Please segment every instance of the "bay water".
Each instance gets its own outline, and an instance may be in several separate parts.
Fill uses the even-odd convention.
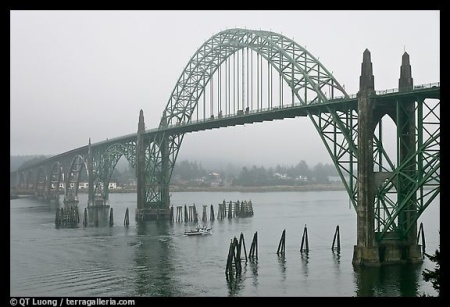
[[[94,225],[90,215],[88,225],[83,226],[84,210],[87,204],[87,195],[81,193],[79,206],[80,222],[74,227],[56,227],[55,212],[60,205],[29,198],[10,200],[10,296],[99,297],[350,297],[356,296],[373,297],[410,297],[423,295],[438,296],[430,282],[424,282],[422,272],[426,269],[434,270],[436,265],[425,256],[422,264],[389,265],[373,268],[352,266],[353,249],[356,242],[356,212],[350,204],[346,191],[304,191],[298,192],[172,192],[170,203],[174,206],[195,206],[201,220],[204,205],[208,216],[205,224],[213,229],[211,235],[187,237],[183,235],[184,231],[195,227],[198,223],[179,221],[151,221],[140,223],[135,222],[136,193],[110,193],[109,205],[113,210],[113,225],[109,226],[110,210],[100,211],[98,227]],[[423,222],[427,254],[434,254],[440,243],[440,213],[438,196],[419,217],[418,225]],[[252,201],[254,214],[250,217],[217,219],[218,205],[224,201]],[[242,269],[240,274],[225,274],[230,244],[234,238],[243,238]],[[255,232],[257,236],[257,259],[247,258]],[[331,250],[338,225],[340,250]],[[309,252],[300,251],[306,228]],[[284,231],[284,255],[276,254]],[[129,226],[123,225],[127,207],[130,213]],[[216,218],[211,221],[210,210],[212,204]]]

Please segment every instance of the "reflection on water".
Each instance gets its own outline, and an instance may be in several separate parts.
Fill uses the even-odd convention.
[[[278,254],[278,260],[280,267],[280,271],[282,275],[284,281],[286,278],[286,260],[284,254],[280,254],[279,256]]]
[[[172,275],[174,268],[172,261],[170,243],[168,240],[161,240],[161,237],[167,236],[170,232],[169,223],[165,222],[155,221],[153,222],[143,222],[137,224],[137,238],[140,244],[135,250],[134,259],[136,269],[135,288],[138,296],[167,297],[176,296],[174,289],[177,284]]]
[[[355,266],[354,268],[356,285],[357,287],[356,292],[357,296],[366,297],[387,297],[411,297],[420,296],[419,289],[419,280],[421,279],[422,265],[405,264],[403,265],[389,265],[378,267],[363,267]]]
[[[430,283],[424,282],[421,273],[425,268],[434,269],[434,264],[426,258],[421,265],[393,265],[378,267],[354,267],[352,263],[353,249],[356,242],[356,218],[354,210],[348,208],[348,199],[344,191],[327,192],[229,193],[174,193],[173,201],[175,205],[187,203],[210,203],[215,199],[253,199],[254,217],[217,220],[207,222],[213,229],[213,234],[208,236],[188,237],[183,236],[184,230],[197,226],[191,223],[157,221],[138,223],[131,216],[129,227],[122,224],[128,207],[132,212],[136,205],[135,194],[114,194],[110,196],[110,204],[114,209],[114,225],[109,225],[109,210],[88,210],[89,223],[83,227],[84,207],[79,206],[81,223],[75,228],[55,228],[55,215],[58,205],[44,203],[30,199],[11,200],[10,230],[11,236],[10,272],[11,296],[143,296],[147,297],[228,296],[417,296],[424,294],[437,295]],[[240,274],[226,275],[227,257],[232,239],[240,234],[256,239],[257,234],[256,258],[244,257],[250,252],[242,239],[241,259],[242,270]],[[428,251],[434,252],[439,245],[439,210],[429,205],[427,215],[423,216]],[[330,249],[336,225],[340,225],[340,251]],[[304,227],[308,223],[309,252],[300,251]],[[276,253],[280,242],[280,229],[285,229],[289,235],[285,237],[282,256]],[[80,204],[88,203],[80,196]]]
[[[239,293],[240,291],[243,287],[243,279],[241,274],[234,275],[232,274],[227,274],[226,277],[228,289],[228,296],[230,297],[234,297],[239,296]]]
[[[258,285],[258,260],[256,259],[251,259],[249,263],[250,270],[249,271],[251,274],[252,285],[255,287],[259,286]]]
[[[301,252],[300,255],[301,262],[302,266],[302,270],[305,277],[307,277],[309,275],[308,272],[309,254],[308,252]]]

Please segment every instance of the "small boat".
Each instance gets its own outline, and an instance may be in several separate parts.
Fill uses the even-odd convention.
[[[194,229],[190,229],[189,231],[185,231],[184,234],[184,236],[197,236],[208,235],[212,234],[212,230],[210,227],[202,226],[203,227],[198,226]]]

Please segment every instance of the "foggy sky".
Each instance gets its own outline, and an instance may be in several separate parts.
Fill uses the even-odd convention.
[[[402,55],[406,51],[410,57],[414,84],[440,82],[440,12],[431,10],[391,11],[142,11],[35,11],[10,11],[10,155],[27,155],[36,154],[53,155],[86,145],[90,137],[93,143],[136,132],[140,108],[143,110],[147,129],[156,128],[174,87],[189,60],[201,45],[218,32],[233,28],[242,28],[273,31],[291,38],[315,56],[352,95],[358,92],[363,50],[367,49],[371,52],[376,90],[397,88]],[[332,162],[309,118],[295,118],[191,133],[185,136],[178,159],[226,161],[235,161],[260,165],[292,165],[304,159],[309,165]]]

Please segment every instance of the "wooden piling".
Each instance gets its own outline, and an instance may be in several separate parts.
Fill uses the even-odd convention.
[[[282,234],[278,247],[277,251],[277,255],[281,254],[285,254],[285,228],[282,233]]]
[[[129,226],[129,211],[128,206],[125,213],[124,221],[124,225],[126,226]]]
[[[418,233],[417,238],[417,244],[419,244],[419,239],[421,235],[422,241],[421,240],[422,249],[422,254],[425,255],[426,246],[425,245],[425,240],[423,224],[422,221],[420,224]]]
[[[340,252],[340,240],[339,225],[337,225],[336,228],[333,240],[331,249],[334,251],[335,249],[335,244],[337,241],[337,246],[336,248],[337,252]]]
[[[226,274],[228,274],[232,273],[233,269],[234,251],[234,240],[232,239],[230,243],[228,257],[227,257]]]
[[[250,199],[249,202],[247,204],[247,212],[248,216],[253,216],[254,214],[253,209],[252,202]]]
[[[239,200],[237,200],[234,207],[235,208],[234,211],[233,217],[241,216],[240,215],[240,204]]]
[[[240,254],[243,246],[244,250],[245,262],[247,262],[248,261],[247,254],[246,250],[244,237],[243,233],[240,234],[238,250],[239,257],[240,259]]]
[[[308,240],[307,227],[305,223],[304,231],[302,237],[302,239],[301,243],[300,252],[306,251],[304,252],[308,253],[309,251],[309,245]],[[305,248],[302,247],[305,245]]]
[[[219,219],[221,220],[225,218],[226,214],[226,203],[224,199],[223,202],[224,203],[219,204],[218,220]]]
[[[232,210],[233,212],[232,207],[232,203],[230,200],[228,208],[228,219],[231,219],[233,215],[232,214]]]
[[[84,215],[83,226],[87,226],[88,224],[88,212],[86,207],[84,210]]]
[[[56,209],[55,216],[55,225],[59,227],[59,226],[74,227],[79,223],[79,215],[78,208],[75,204],[74,206],[68,206],[64,211],[64,208],[60,208]]]
[[[240,275],[242,270],[241,259],[240,255],[241,247],[236,237],[234,237],[231,241],[229,249],[229,251],[227,259],[227,263],[225,273],[228,278],[228,275],[233,273],[233,268],[234,266],[236,276]]]
[[[227,213],[226,205],[227,207],[226,203],[225,198],[220,206],[221,210],[220,211],[220,219],[224,219],[226,216],[226,211]]]
[[[182,222],[183,220],[183,207],[181,206],[177,206],[177,214],[176,221],[178,222]]]
[[[195,204],[194,202],[193,207],[193,221],[196,223],[198,223],[198,215]]]
[[[55,225],[58,226],[60,225],[60,212],[59,208],[56,209],[55,220]]]
[[[251,246],[249,252],[249,258],[256,258],[257,260],[258,256],[257,239],[257,232],[255,232],[255,233],[252,240]]]
[[[215,220],[214,212],[214,208],[212,204],[211,203],[210,210],[210,220],[213,221]]]
[[[206,222],[207,220],[207,212],[206,208],[207,210],[207,205],[203,205],[202,220],[202,222]]]
[[[234,237],[233,241],[234,245],[234,249],[232,250],[236,251],[233,253],[234,257],[234,261],[236,270],[236,276],[240,274],[242,266],[241,265],[241,261],[240,252],[239,243],[236,237]]]
[[[111,206],[110,211],[109,225],[110,227],[113,226],[114,222],[113,213],[113,209]]]

